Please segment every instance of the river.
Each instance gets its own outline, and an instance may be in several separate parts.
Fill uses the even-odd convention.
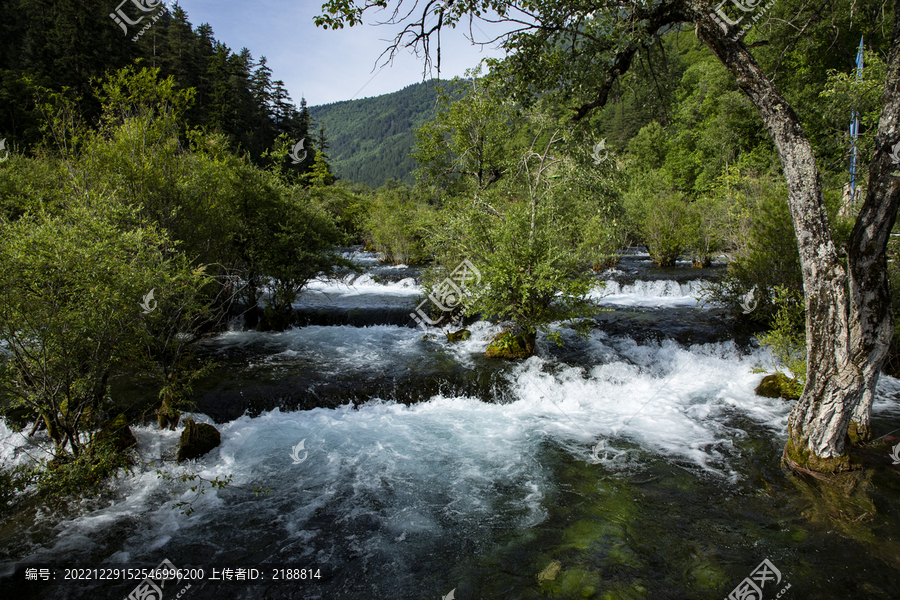
[[[186,466],[173,463],[178,434],[148,425],[134,427],[141,465],[115,482],[112,497],[89,499],[65,513],[42,509],[6,522],[0,532],[0,589],[6,598],[126,598],[141,580],[65,581],[67,567],[110,569],[165,564],[204,570],[203,578],[167,583],[162,598],[281,598],[332,599],[725,598],[747,580],[761,587],[764,598],[895,598],[900,586],[900,477],[888,466],[870,468],[862,484],[841,492],[785,474],[779,465],[790,401],[757,397],[753,392],[763,375],[751,370],[771,360],[733,314],[697,302],[700,289],[724,267],[655,269],[645,254],[631,252],[606,278],[597,329],[585,340],[562,328],[561,348],[539,335],[537,356],[521,362],[486,359],[483,352],[499,326],[483,321],[472,324],[469,340],[450,344],[435,328],[426,337],[408,316],[420,299],[416,268],[379,266],[373,254],[351,253],[367,272],[312,284],[295,305],[305,326],[282,332],[243,331],[239,325],[204,342],[204,351],[222,366],[196,388],[197,420],[214,422],[223,437],[220,448]],[[882,377],[873,413],[876,436],[900,428],[900,381]],[[0,424],[0,457],[8,464],[40,454],[40,449]],[[189,470],[207,479],[234,476],[230,486],[196,495],[185,482],[158,477],[157,467],[174,477]],[[213,570],[255,568],[263,579],[210,581]],[[22,581],[21,572],[28,567],[53,569],[56,581]],[[179,501],[194,503],[188,516],[172,506]]]

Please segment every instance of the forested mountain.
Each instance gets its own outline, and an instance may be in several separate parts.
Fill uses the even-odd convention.
[[[194,27],[183,9],[176,3],[169,9],[159,3],[140,10],[130,3],[121,6],[117,15],[106,0],[87,0],[75,3],[58,0],[41,1],[40,8],[25,0],[0,3],[0,138],[7,138],[7,147],[28,153],[43,138],[38,126],[46,103],[52,103],[52,94],[66,89],[66,97],[77,100],[80,115],[85,124],[93,124],[99,116],[100,103],[92,91],[92,81],[141,59],[141,66],[158,67],[162,77],[173,76],[179,89],[195,88],[193,105],[185,115],[186,125],[226,134],[233,149],[257,161],[281,133],[296,141],[308,135],[308,116],[294,105],[282,81],[275,80],[264,56],[256,61],[246,47],[236,52],[214,38],[212,29],[207,23]],[[297,170],[308,170],[313,161],[311,155]]]
[[[375,189],[391,178],[412,184],[417,163],[409,155],[416,142],[414,130],[435,116],[436,100],[439,92],[450,84],[445,81],[434,80],[408,86],[396,92],[375,97],[310,107],[310,116],[320,126],[324,125],[329,147],[329,162],[338,177],[368,184]]]

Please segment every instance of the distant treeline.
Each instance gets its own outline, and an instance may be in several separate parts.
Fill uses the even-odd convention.
[[[450,81],[433,80],[408,86],[396,92],[379,96],[310,107],[309,112],[312,118],[326,126],[329,146],[329,162],[338,177],[364,183],[375,189],[393,179],[413,185],[415,179],[414,172],[419,164],[409,155],[416,143],[415,129],[436,117],[436,103],[439,91],[449,89]]]

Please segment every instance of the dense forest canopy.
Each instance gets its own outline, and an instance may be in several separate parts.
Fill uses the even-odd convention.
[[[415,130],[435,117],[438,93],[447,87],[447,81],[433,80],[408,86],[396,92],[374,97],[309,107],[309,114],[312,119],[325,125],[330,147],[329,158],[336,175],[355,182],[365,183],[374,189],[380,187],[391,178],[412,185],[415,181],[414,172],[418,166],[410,154],[415,145]]]
[[[206,23],[193,27],[184,9],[175,2],[170,8],[158,2],[144,16],[129,3],[122,9],[135,25],[119,25],[112,19],[110,3],[99,0],[80,2],[34,2],[19,0],[0,4],[0,129],[8,145],[21,151],[31,150],[42,142],[39,107],[51,90],[83,98],[78,112],[89,123],[99,116],[100,105],[91,93],[92,81],[142,59],[145,67],[158,68],[163,77],[172,76],[179,89],[195,89],[195,101],[184,117],[187,128],[202,127],[224,133],[236,151],[248,152],[254,161],[282,134],[295,141],[313,135],[303,99],[298,109],[280,80],[275,79],[263,56],[256,60],[246,47],[236,51],[214,38],[213,29]],[[138,36],[149,23],[151,27]]]

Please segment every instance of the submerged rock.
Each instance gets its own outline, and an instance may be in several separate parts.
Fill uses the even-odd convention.
[[[558,574],[561,569],[562,565],[559,561],[553,560],[537,577],[538,581],[549,580],[554,580]]]
[[[197,423],[190,418],[185,421],[185,428],[181,435],[177,458],[178,462],[199,457],[207,453],[221,444],[221,440],[220,434],[214,426],[204,423]]]

